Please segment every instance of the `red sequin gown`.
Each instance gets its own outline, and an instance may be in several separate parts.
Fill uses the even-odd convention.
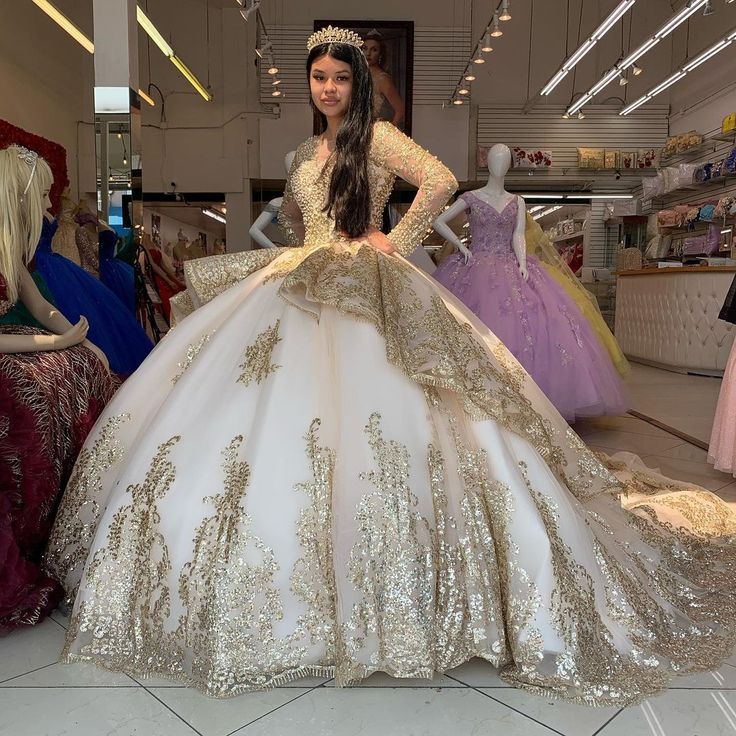
[[[61,494],[84,440],[117,386],[117,381],[108,374],[95,355],[86,347],[77,346],[64,350],[24,353],[0,353],[0,635],[20,627],[36,624],[54,609],[61,597],[61,589],[57,582],[41,573],[38,564],[43,553]],[[43,334],[42,330],[22,324],[0,324],[0,334]],[[8,301],[5,281],[0,277],[0,316],[8,316],[14,305]]]

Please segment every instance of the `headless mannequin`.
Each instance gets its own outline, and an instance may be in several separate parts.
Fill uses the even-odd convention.
[[[472,194],[488,204],[499,213],[516,197],[505,190],[504,179],[511,165],[511,152],[508,146],[498,143],[489,150],[488,158],[489,178],[485,186],[472,192]],[[451,228],[448,223],[467,209],[467,205],[461,198],[454,203],[435,220],[434,230],[464,254],[467,262],[469,253]],[[512,246],[518,262],[520,274],[525,281],[529,278],[526,264],[526,244],[525,240],[526,212],[523,200],[519,197],[517,217],[512,239]]]
[[[77,206],[71,198],[67,187],[62,194],[60,211],[58,217],[58,227],[52,241],[52,247],[55,252],[60,254],[72,261],[77,265],[81,265],[79,252],[75,238],[77,226],[74,220],[74,216]]]
[[[262,213],[256,218],[249,231],[250,236],[260,248],[274,248],[279,246],[272,241],[265,233],[265,229],[271,225],[275,214],[280,209],[283,202],[283,197],[278,197],[270,201]],[[286,170],[289,173],[296,152],[292,151],[286,154],[284,161]]]

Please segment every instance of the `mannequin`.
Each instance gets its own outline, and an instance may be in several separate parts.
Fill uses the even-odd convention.
[[[472,192],[475,196],[484,201],[500,213],[516,196],[519,202],[516,225],[513,235],[512,245],[518,261],[520,274],[524,280],[529,280],[526,265],[526,246],[524,237],[526,218],[525,206],[521,198],[506,191],[504,185],[505,177],[511,166],[511,152],[508,146],[500,143],[492,147],[488,154],[489,177],[485,186]],[[467,206],[463,200],[459,199],[437,218],[434,225],[434,230],[459,250],[465,258],[466,264],[471,257],[470,252],[462,243],[448,223],[466,211]]]
[[[59,225],[52,242],[53,250],[69,259],[78,265],[81,265],[79,250],[76,241],[77,224],[73,218],[77,209],[77,204],[70,198],[68,187],[62,192],[61,205],[58,217]]]
[[[0,634],[39,622],[53,610],[61,597],[61,586],[41,573],[38,565],[60,496],[83,441],[118,384],[110,374],[102,351],[86,339],[88,324],[84,316],[73,325],[41,295],[26,266],[32,259],[41,234],[45,210],[51,205],[48,194],[53,181],[50,166],[33,152],[13,144],[0,152],[0,241],[0,349],[0,561]],[[12,319],[17,301],[24,305],[40,329]]]
[[[170,300],[172,296],[185,288],[183,283],[178,280],[176,272],[169,260],[148,234],[144,234],[141,243],[143,248],[149,259],[157,292],[161,299],[162,309],[167,322],[170,318]],[[178,242],[185,248],[188,241],[180,229]],[[146,272],[146,262],[143,252],[140,256],[140,266],[144,273]]]
[[[79,254],[80,264],[84,270],[94,276],[99,278],[99,247],[98,230],[100,223],[97,214],[92,212],[86,200],[81,200],[77,208],[75,219],[78,226],[75,236]]]
[[[527,254],[525,233],[527,221],[523,199],[506,191],[503,180],[511,165],[511,151],[506,145],[498,144],[489,151],[489,177],[486,186],[464,194],[437,219],[435,230],[461,251],[446,259],[434,273],[434,277],[486,323],[517,359],[566,419],[571,422],[580,417],[622,413],[629,407],[626,392],[608,353],[572,297],[541,265],[537,256]],[[472,239],[473,254],[471,260],[447,222],[464,211],[468,212]]]
[[[279,227],[275,221],[276,215],[280,209],[283,201],[283,197],[278,197],[269,201],[260,215],[256,218],[249,231],[250,236],[260,248],[274,248],[280,246],[273,242],[270,237],[266,234],[266,229],[271,230]],[[289,172],[296,153],[296,151],[291,151],[285,155],[284,163],[286,171]]]

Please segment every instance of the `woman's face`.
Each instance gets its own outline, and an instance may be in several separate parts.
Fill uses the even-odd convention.
[[[43,208],[44,212],[48,212],[51,209],[52,205],[50,198],[50,190],[46,189],[43,193]]]
[[[376,66],[379,64],[381,52],[380,44],[377,40],[369,39],[364,42],[362,49],[369,66]]]
[[[310,88],[312,100],[316,108],[328,118],[343,118],[347,113],[351,98],[353,78],[351,66],[346,62],[340,61],[328,55],[324,55],[313,62],[310,72]]]

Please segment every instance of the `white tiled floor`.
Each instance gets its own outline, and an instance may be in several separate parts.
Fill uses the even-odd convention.
[[[136,679],[79,665],[56,664],[65,633],[66,619],[58,613],[41,626],[0,639],[0,735],[7,736],[312,736],[538,736],[557,734],[564,736],[736,736],[736,655],[720,671],[681,679],[665,694],[628,709],[582,707],[533,695],[508,687],[487,663],[475,660],[431,681],[397,681],[379,673],[356,688],[338,689],[329,681],[313,678],[267,692],[245,694],[227,701],[209,699],[192,690],[161,680]],[[736,479],[713,470],[705,462],[705,453],[660,429],[630,416],[587,421],[575,428],[588,443],[606,451],[631,450],[643,456],[649,465],[673,477],[702,483],[736,506]],[[650,403],[650,408],[665,409],[666,398]],[[656,384],[656,376],[647,370],[647,380]],[[680,377],[679,391],[688,386]],[[697,392],[697,381],[688,387]]]

